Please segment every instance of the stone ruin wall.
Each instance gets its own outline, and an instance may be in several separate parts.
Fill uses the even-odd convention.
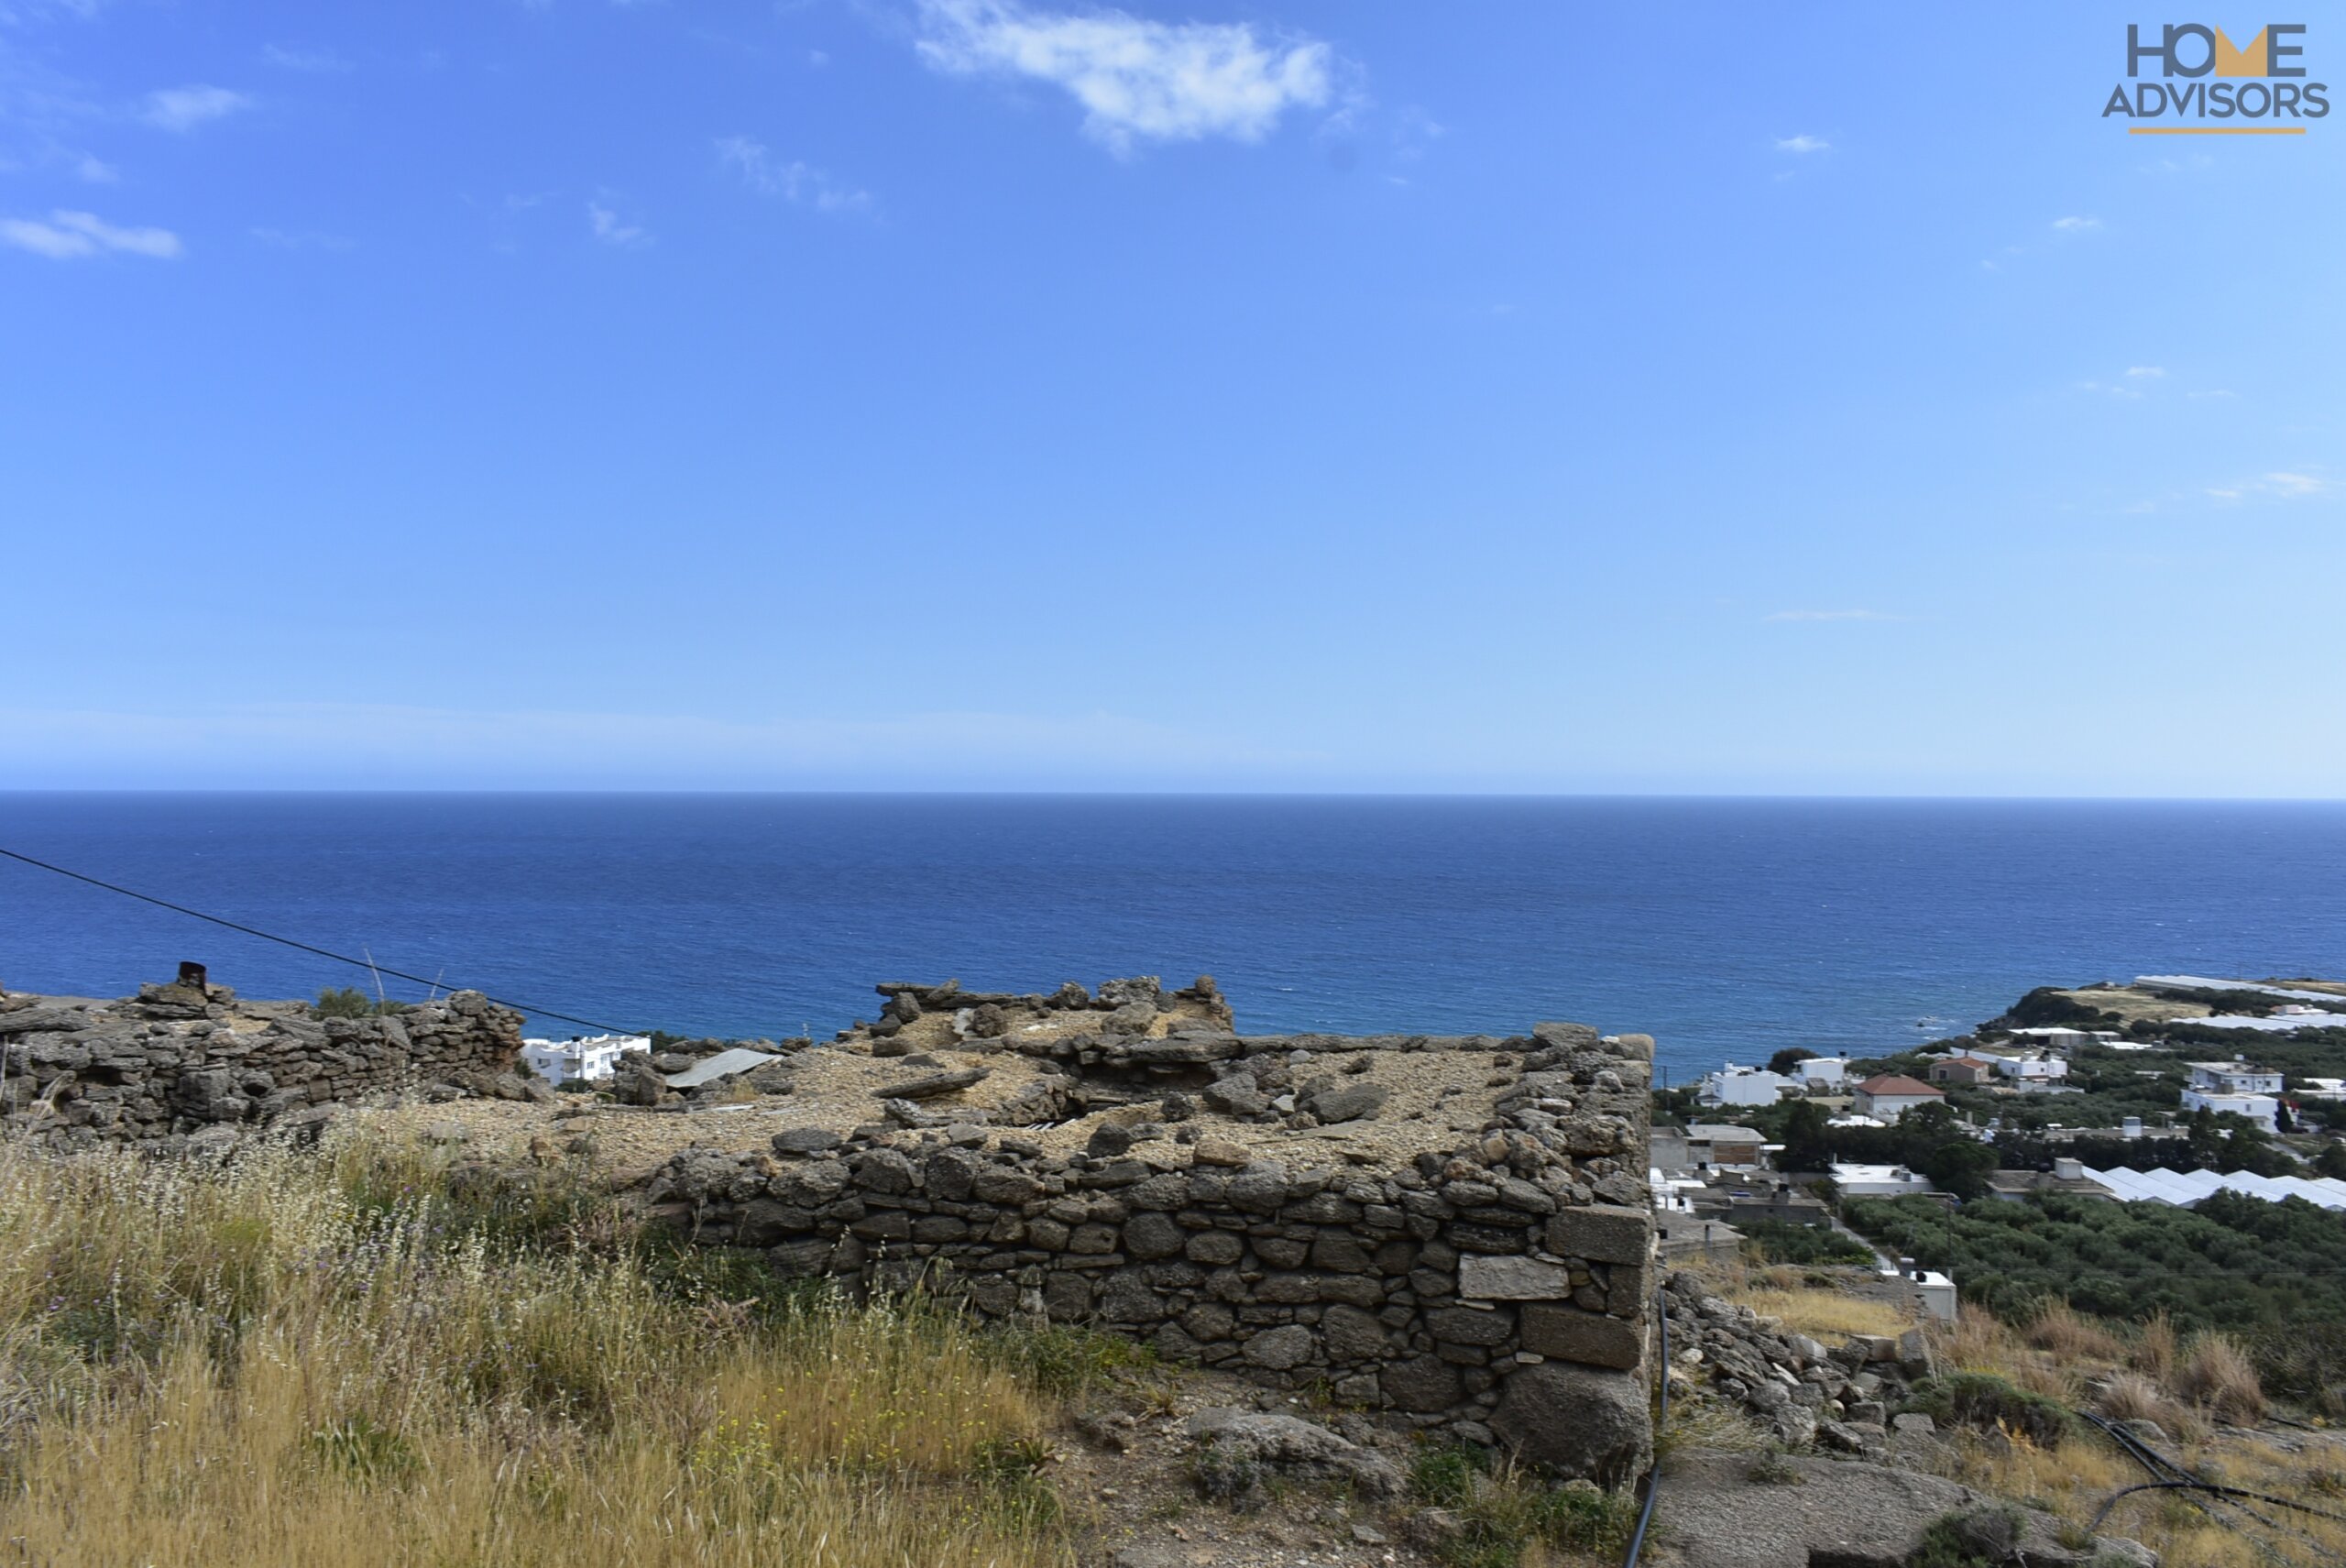
[[[521,1096],[551,1091],[514,1075],[522,1017],[468,990],[384,1017],[317,1019],[299,1002],[239,1003],[226,986],[145,985],[137,997],[115,1003],[81,1003],[45,998],[0,998],[0,1126],[56,1149],[115,1141],[161,1148],[232,1138],[239,1129],[267,1124],[291,1131],[332,1104],[413,1091]]]
[[[1525,1036],[1239,1036],[1211,984],[1158,997],[1153,981],[1127,994],[996,997],[894,984],[882,1020],[842,1034],[843,1049],[904,1055],[924,1003],[972,1042],[1052,1060],[1053,1072],[1013,1115],[1041,1122],[1124,1107],[1080,1149],[1048,1150],[1019,1126],[985,1125],[934,1102],[887,1104],[887,1123],[781,1134],[771,1154],[689,1149],[661,1168],[643,1193],[655,1213],[706,1244],[760,1248],[784,1271],[836,1277],[864,1291],[920,1286],[960,1298],[981,1314],[1091,1325],[1146,1341],[1170,1360],[1218,1367],[1271,1389],[1317,1393],[1409,1426],[1506,1447],[1547,1470],[1620,1485],[1651,1457],[1653,1223],[1646,1190],[1651,1040],[1545,1023]],[[401,1094],[551,1099],[544,1085],[514,1074],[522,1020],[470,991],[381,1018],[314,1020],[300,1002],[239,1003],[226,988],[167,984],[116,1003],[0,996],[0,1112],[10,1133],[58,1150],[120,1141],[159,1153],[231,1142],[250,1128],[301,1129],[334,1104]],[[1315,1139],[1317,1124],[1345,1122],[1367,1083],[1337,1069],[1331,1088],[1274,1093],[1298,1058],[1362,1068],[1384,1053],[1490,1053],[1513,1064],[1486,1080],[1481,1126],[1402,1156]],[[1022,1040],[1019,1019],[1096,1008],[1100,1032]],[[1134,1151],[1130,1119],[1154,1111],[1179,1130]]]
[[[1623,1485],[1650,1459],[1654,1226],[1646,1182],[1652,1041],[1642,1036],[1606,1037],[1581,1024],[1540,1024],[1529,1037],[1113,1036],[1005,1047],[1058,1056],[1073,1075],[1205,1085],[1208,1104],[1255,1063],[1373,1050],[1511,1052],[1518,1068],[1491,1082],[1487,1121],[1452,1148],[1385,1160],[1357,1148],[1333,1154],[1304,1130],[1250,1149],[1191,1122],[1172,1157],[1132,1158],[1113,1129],[1080,1151],[1049,1154],[1032,1138],[936,1114],[931,1124],[785,1132],[772,1154],[686,1150],[657,1174],[648,1193],[657,1214],[704,1244],[759,1248],[786,1272],[838,1277],[864,1290],[920,1287],[960,1298],[983,1315],[1088,1324],[1145,1341],[1170,1360],[1215,1366],[1272,1389],[1316,1392],[1413,1427],[1506,1447],[1548,1471]]]

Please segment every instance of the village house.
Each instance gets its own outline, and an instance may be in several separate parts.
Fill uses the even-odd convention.
[[[1697,1099],[1706,1106],[1737,1106],[1754,1107],[1773,1104],[1785,1094],[1800,1094],[1803,1086],[1793,1079],[1760,1069],[1740,1066],[1732,1062],[1701,1079]]]
[[[2000,1051],[1983,1048],[1972,1053],[1975,1058],[1991,1062],[1999,1078],[2022,1082],[2050,1082],[2066,1079],[2069,1063],[2063,1058],[2044,1050]]]
[[[2066,1055],[2087,1045],[2110,1045],[2123,1038],[2116,1030],[2084,1030],[2062,1026],[2034,1026],[2011,1030],[2015,1038],[2035,1047]]]
[[[1804,1058],[1793,1066],[1792,1075],[1799,1080],[1810,1092],[1834,1093],[1845,1087],[1848,1059],[1845,1057],[1820,1057]]]
[[[652,1042],[648,1036],[605,1035],[557,1042],[546,1039],[523,1039],[521,1056],[544,1080],[557,1087],[570,1081],[605,1080],[613,1076],[622,1053],[650,1053]]]
[[[2279,1095],[2283,1089],[2283,1074],[2277,1070],[2248,1063],[2243,1058],[2236,1057],[2230,1061],[2200,1061],[2188,1064],[2191,1070],[2189,1089],[2204,1093],[2221,1095]]]
[[[1901,1074],[1881,1074],[1869,1079],[1854,1087],[1852,1107],[1857,1113],[1886,1122],[1897,1121],[1911,1110],[1924,1105],[1944,1104],[1946,1096],[1942,1091],[1913,1078]]]
[[[1963,1086],[1976,1086],[1992,1079],[1996,1070],[1994,1062],[1967,1054],[1936,1059],[1927,1069],[1928,1080],[1935,1084],[1952,1084]]]

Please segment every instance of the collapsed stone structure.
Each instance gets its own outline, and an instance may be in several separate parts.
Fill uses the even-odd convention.
[[[245,1127],[295,1127],[332,1104],[410,1091],[521,1097],[552,1091],[512,1072],[521,1040],[521,1015],[466,990],[385,1016],[318,1019],[300,1002],[241,1002],[228,987],[208,984],[195,979],[143,986],[137,996],[109,1003],[22,995],[0,998],[0,1107],[8,1131],[58,1149],[118,1140],[164,1149],[187,1142],[227,1139]]]
[[[892,981],[879,1016],[822,1044],[786,1041],[741,1075],[679,1089],[655,1071],[630,1096],[565,1096],[516,1072],[521,1018],[470,991],[382,1017],[319,1019],[301,1002],[246,1003],[195,973],[119,1002],[0,996],[0,1112],[13,1133],[60,1150],[119,1140],[162,1153],[319,1123],[337,1102],[479,1099],[554,1102],[575,1146],[666,1140],[655,1161],[611,1171],[658,1215],[707,1244],[759,1248],[784,1270],[834,1276],[862,1290],[919,1287],[958,1296],[981,1313],[1091,1324],[1146,1340],[1170,1359],[1222,1367],[1268,1388],[1318,1392],[1398,1424],[1497,1442],[1552,1472],[1622,1485],[1651,1457],[1653,1230],[1645,1188],[1651,1040],[1549,1022],[1522,1036],[1245,1036],[1211,980],[1169,992],[1150,976],[1022,995]],[[521,1125],[533,1157],[555,1147]]]
[[[657,1213],[705,1243],[759,1248],[787,1271],[839,1277],[861,1288],[923,1288],[959,1296],[981,1313],[1088,1323],[1144,1339],[1170,1359],[1218,1366],[1273,1389],[1314,1390],[1400,1423],[1507,1446],[1548,1471],[1623,1485],[1650,1461],[1653,1227],[1645,1181],[1651,1040],[1546,1022],[1521,1036],[1242,1036],[1211,981],[1171,993],[1146,978],[1040,995],[973,997],[956,987],[884,986],[885,1015],[805,1055],[915,1056],[923,1076],[866,1090],[885,1115],[848,1127],[805,1123],[773,1136],[769,1150],[686,1149],[660,1168],[647,1191]],[[1028,1058],[1023,1076],[986,1065],[1005,1054]],[[992,1077],[990,1104],[959,1103]]]
[[[1908,1395],[1910,1383],[1931,1376],[1936,1368],[1928,1336],[1918,1327],[1896,1336],[1856,1336],[1833,1348],[1716,1295],[1694,1273],[1669,1273],[1663,1296],[1669,1328],[1670,1376],[1735,1403],[1789,1447],[1804,1448],[1814,1442],[1845,1453],[1880,1455],[1891,1442],[1892,1411]],[[1933,1425],[1927,1416],[1897,1417],[1927,1433]]]

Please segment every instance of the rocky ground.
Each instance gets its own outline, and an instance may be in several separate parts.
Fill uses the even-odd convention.
[[[465,1142],[487,1160],[589,1153],[617,1185],[639,1183],[683,1150],[763,1151],[784,1132],[956,1126],[981,1129],[989,1142],[1012,1135],[1050,1155],[1085,1149],[1105,1127],[1130,1134],[1129,1157],[1170,1168],[1189,1161],[1176,1147],[1211,1136],[1246,1158],[1272,1151],[1363,1165],[1402,1165],[1420,1151],[1449,1148],[1483,1127],[1500,1091],[1516,1083],[1518,1058],[1496,1039],[1442,1041],[1450,1049],[1413,1049],[1410,1036],[1285,1036],[1277,1064],[1252,1060],[1244,1080],[1215,1075],[1230,1055],[1260,1057],[1259,1041],[1233,1036],[1230,1012],[1209,979],[1176,992],[1143,977],[1105,982],[1096,994],[1072,983],[1049,995],[964,992],[956,986],[882,985],[883,1013],[826,1041],[748,1042],[771,1061],[681,1093],[665,1081],[739,1042],[696,1041],[630,1069],[601,1092],[532,1099],[419,1100],[358,1112],[386,1130]],[[1162,1110],[1168,1084],[1178,1097],[1173,1121]]]

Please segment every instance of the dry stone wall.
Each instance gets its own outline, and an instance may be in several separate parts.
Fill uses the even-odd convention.
[[[1090,1324],[1146,1340],[1170,1359],[1221,1367],[1272,1389],[1315,1390],[1410,1425],[1507,1446],[1549,1471],[1622,1485],[1650,1460],[1653,1228],[1645,1179],[1651,1040],[1543,1023],[1527,1037],[1246,1037],[1190,1028],[1170,1037],[1055,1039],[1028,1048],[1059,1057],[1074,1100],[1086,1080],[1113,1079],[1128,1103],[1152,1076],[1160,1085],[1155,1111],[1174,1135],[1137,1142],[1129,1124],[1102,1124],[1083,1149],[1052,1153],[1032,1136],[932,1112],[930,1126],[798,1127],[775,1136],[771,1154],[688,1149],[662,1168],[647,1192],[655,1212],[705,1243],[762,1249],[784,1270],[838,1277],[862,1289],[923,1288],[960,1296],[982,1314]],[[1487,1116],[1451,1146],[1383,1159],[1368,1147],[1316,1146],[1310,1128],[1355,1119],[1341,1065],[1305,1097],[1263,1091],[1367,1051],[1496,1053],[1515,1067],[1484,1080]],[[1218,1125],[1286,1118],[1292,1134],[1272,1141],[1217,1135]]]
[[[0,1106],[10,1132],[54,1147],[71,1148],[113,1140],[161,1147],[232,1137],[244,1127],[295,1125],[320,1117],[327,1105],[409,1091],[521,1097],[552,1091],[512,1073],[521,1040],[521,1015],[467,991],[383,1017],[314,1019],[299,1002],[242,1003],[227,987],[173,984],[144,986],[137,996],[112,1003],[21,996],[0,999]]]

